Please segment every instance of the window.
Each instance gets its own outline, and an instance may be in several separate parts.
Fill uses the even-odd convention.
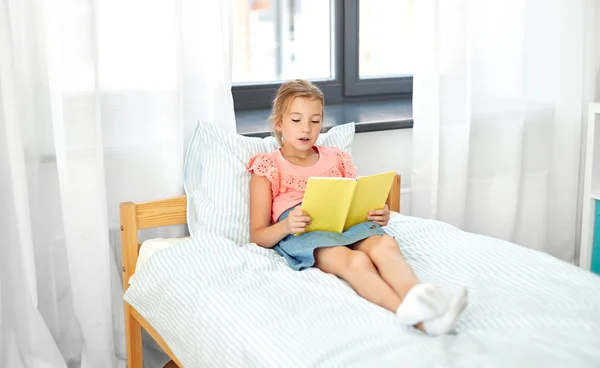
[[[412,34],[410,1],[386,0],[378,0],[374,1],[359,1],[359,33],[358,37],[359,53],[359,78],[373,78],[395,76],[395,77],[408,76],[412,74],[412,53],[406,51],[411,49]],[[391,38],[384,35],[393,35],[393,43],[389,43]]]
[[[236,2],[234,29],[234,57],[232,75],[233,83],[275,82],[294,78],[317,79],[328,79],[332,77],[331,58],[330,52],[331,46],[330,30],[331,8],[328,0],[301,0],[267,1],[245,0]]]
[[[276,91],[282,81],[297,78],[310,79],[322,89],[329,103],[370,99],[387,99],[411,96],[412,90],[412,66],[410,56],[411,29],[410,24],[411,0],[235,0],[232,76],[235,110],[269,107]]]

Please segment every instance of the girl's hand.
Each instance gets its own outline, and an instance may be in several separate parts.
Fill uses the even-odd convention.
[[[368,221],[372,221],[376,223],[381,226],[385,226],[388,224],[390,217],[390,213],[388,205],[386,204],[383,209],[379,210],[370,211],[367,218]]]
[[[305,212],[300,209],[300,206],[297,206],[291,211],[286,219],[287,223],[287,230],[289,234],[301,233],[305,231],[307,225],[310,224],[311,220],[310,216]]]

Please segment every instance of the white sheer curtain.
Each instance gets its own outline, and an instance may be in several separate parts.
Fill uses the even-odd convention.
[[[587,103],[594,99],[599,80],[598,47],[600,34],[599,19],[600,4],[593,0],[415,0],[416,69],[414,76],[413,112],[415,121],[413,130],[412,215],[442,220],[468,231],[496,237],[549,253],[567,261],[573,261],[576,250],[580,153]]]
[[[125,357],[122,313],[118,205],[122,201],[144,201],[182,194],[182,169],[186,144],[198,119],[215,121],[235,132],[235,125],[231,92],[230,1],[65,0],[61,1],[23,0],[0,0],[0,327],[0,367],[106,367],[123,366]],[[180,235],[184,230],[180,228],[150,235]],[[156,354],[155,365],[164,364],[164,356]],[[144,354],[151,357],[153,351],[149,345]]]

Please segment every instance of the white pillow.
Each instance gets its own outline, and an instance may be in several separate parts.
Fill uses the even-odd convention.
[[[187,197],[187,217],[188,227],[191,237],[199,231],[214,233],[225,237],[241,245],[249,242],[249,191],[251,174],[247,172],[246,164],[255,154],[271,152],[279,148],[276,139],[272,137],[262,138],[248,137],[228,132],[212,122],[198,122],[197,126],[188,148],[184,171],[184,187]],[[354,122],[333,127],[328,132],[320,134],[316,145],[339,147],[350,153],[355,130]]]

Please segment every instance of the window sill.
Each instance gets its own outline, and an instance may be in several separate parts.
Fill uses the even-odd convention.
[[[354,122],[356,133],[413,128],[412,103],[410,99],[357,102],[350,102],[325,105],[325,130],[346,123]],[[236,110],[237,133],[246,136],[263,138],[271,135],[268,119],[271,109]]]

